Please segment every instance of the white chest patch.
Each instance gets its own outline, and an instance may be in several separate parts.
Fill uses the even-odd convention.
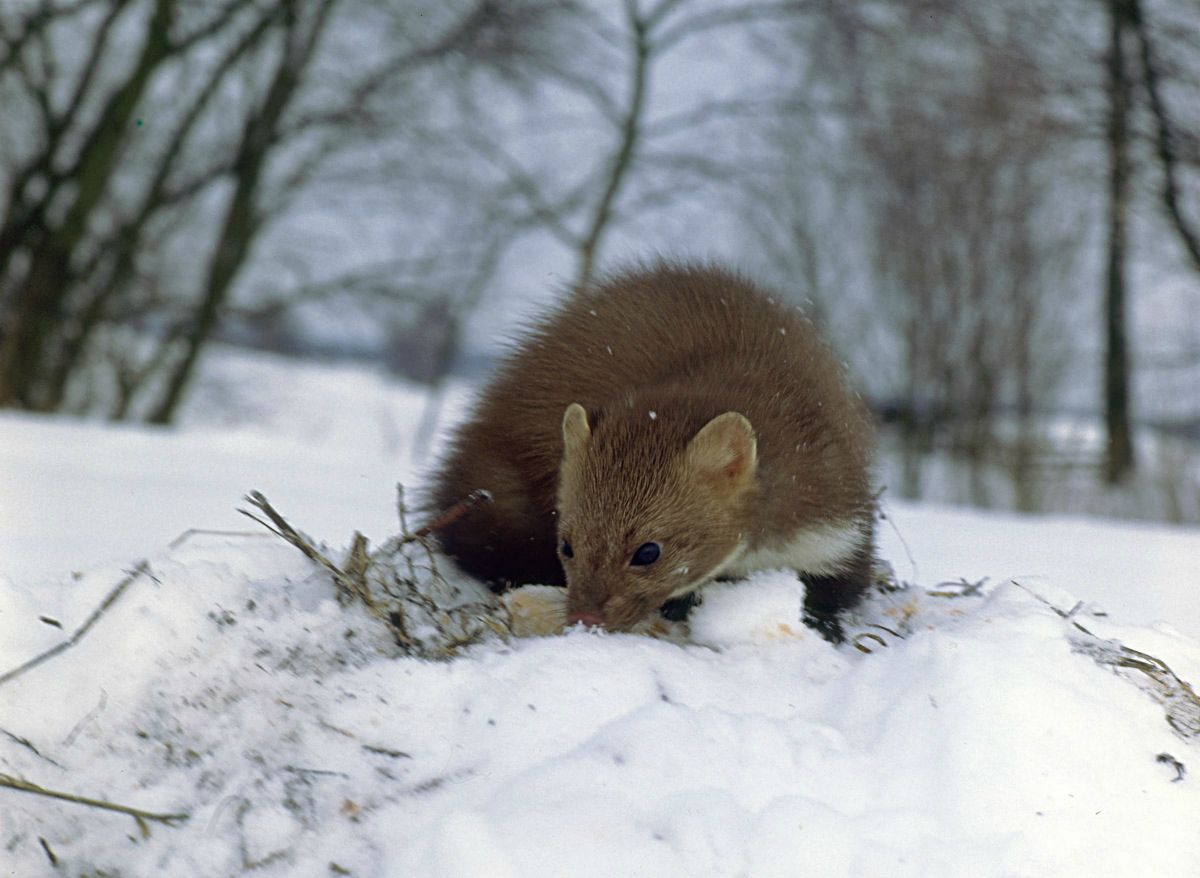
[[[722,575],[740,577],[759,570],[786,568],[816,574],[835,574],[843,571],[862,548],[865,538],[860,522],[845,522],[818,526],[800,531],[782,544],[771,546],[764,546],[742,552],[730,558],[716,573]]]

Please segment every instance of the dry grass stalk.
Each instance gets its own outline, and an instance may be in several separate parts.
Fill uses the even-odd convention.
[[[270,535],[256,532],[240,531],[200,528],[188,528],[168,544],[168,548],[173,549],[177,548],[196,536],[213,536],[232,537],[256,539],[261,538],[269,538]]]
[[[1137,671],[1141,676],[1138,681],[1164,708],[1168,724],[1184,739],[1200,739],[1200,700],[1191,684],[1181,678],[1161,659],[1123,645],[1117,641],[1101,639],[1074,619],[1084,604],[1078,603],[1069,611],[1062,610],[1019,582],[1012,582],[1071,624],[1075,632],[1068,638],[1074,651],[1087,655],[1100,664],[1122,671]],[[987,578],[973,582],[964,579],[953,582],[943,582],[925,593],[930,596],[951,599],[980,596]],[[861,652],[869,654],[889,645],[887,639],[871,630],[855,635],[852,644]],[[884,593],[902,589],[884,569],[876,569],[874,586]],[[903,633],[878,625],[871,626],[898,639],[904,639]]]
[[[271,525],[247,510],[238,509],[240,513],[257,522],[294,546],[309,558],[323,567],[331,574],[344,603],[357,598],[374,614],[382,618],[364,579],[347,572],[338,566],[312,545],[310,541],[297,531],[275,510],[259,491],[251,491],[244,499],[270,519]],[[361,542],[365,548],[366,538],[356,532],[354,539],[355,548]]]
[[[1014,584],[1026,591],[1069,623],[1077,631],[1069,637],[1073,650],[1091,658],[1099,664],[1119,670],[1134,670],[1141,674],[1142,685],[1164,708],[1168,724],[1184,739],[1200,739],[1200,700],[1191,684],[1183,680],[1161,659],[1125,646],[1116,640],[1100,638],[1073,618],[1084,605],[1078,603],[1069,611],[1062,610],[1015,580]]]
[[[871,654],[876,651],[868,643],[872,643],[883,648],[890,646],[889,641],[882,636],[871,631],[864,631],[855,636],[852,641],[857,650],[866,654]],[[904,634],[886,626],[872,623],[869,627],[877,629],[891,636],[897,640],[906,639]]]
[[[499,601],[464,603],[438,572],[432,534],[491,497],[484,491],[475,491],[426,526],[409,532],[402,486],[398,486],[397,505],[401,532],[371,553],[366,537],[356,531],[350,549],[339,566],[288,523],[260,492],[252,491],[245,498],[265,519],[245,510],[238,510],[299,550],[330,574],[343,601],[359,601],[390,630],[396,643],[408,654],[429,658],[448,658],[487,636],[506,638],[513,632],[506,608]],[[415,546],[425,555],[423,564],[412,552]]]
[[[1178,677],[1168,665],[1158,658],[1125,646],[1116,641],[1100,639],[1076,623],[1076,627],[1087,637],[1071,637],[1071,643],[1074,650],[1090,657],[1098,663],[1118,669],[1136,670],[1148,681],[1142,686],[1163,706],[1168,724],[1184,739],[1200,739],[1200,699],[1190,684]]]
[[[37,757],[61,769],[63,766],[55,760],[44,754],[28,739],[8,731],[0,727],[0,735],[3,735],[18,745],[30,751]]]
[[[74,646],[81,640],[103,615],[124,593],[137,579],[144,575],[151,575],[148,561],[142,560],[109,592],[99,606],[93,611],[79,628],[66,640],[0,676],[0,685],[4,684]]]
[[[984,577],[974,582],[968,581],[964,576],[959,579],[938,583],[933,589],[926,592],[929,596],[948,598],[977,597],[982,596],[982,590],[991,577]]]
[[[56,855],[44,837],[40,836],[38,838],[39,843],[46,855],[52,867],[57,867],[59,862]]]
[[[186,813],[155,813],[120,804],[49,789],[7,774],[0,773],[0,786],[15,790],[124,814],[132,817],[138,825],[143,837],[149,837],[148,821],[156,822],[173,827],[188,820],[190,815]]]

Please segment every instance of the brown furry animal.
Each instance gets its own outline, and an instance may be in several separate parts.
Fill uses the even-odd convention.
[[[629,271],[576,293],[531,331],[484,392],[472,416],[460,429],[434,481],[430,506],[444,509],[480,487],[494,499],[440,531],[440,543],[465,571],[500,589],[516,583],[567,584],[570,619],[622,631],[662,607],[686,612],[696,588],[716,577],[737,577],[754,570],[791,566],[806,579],[806,619],[833,641],[842,638],[838,612],[857,603],[867,585],[872,557],[874,505],[868,476],[874,435],[869,415],[810,322],[739,276],[720,268],[662,264]]]

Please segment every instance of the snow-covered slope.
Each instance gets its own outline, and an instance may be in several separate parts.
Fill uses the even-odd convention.
[[[694,615],[690,642],[574,631],[562,636],[478,644],[452,662],[402,658],[376,620],[336,603],[330,581],[292,548],[270,537],[199,534],[170,550],[165,542],[187,528],[254,529],[233,511],[246,489],[259,488],[297,525],[339,547],[356,527],[379,539],[393,529],[392,481],[413,478],[403,447],[418,416],[419,397],[346,371],[309,390],[291,373],[291,403],[263,407],[224,427],[197,415],[178,433],[2,416],[0,424],[0,774],[48,789],[188,818],[171,826],[0,786],[0,874],[354,876],[874,876],[1195,875],[1200,856],[1200,744],[1171,730],[1161,695],[1138,670],[1116,671],[1090,657],[1073,622],[1165,662],[1183,680],[1200,681],[1200,533],[1187,530],[982,514],[893,504],[881,531],[882,550],[910,589],[874,597],[851,628],[884,635],[871,654],[829,645],[797,624],[803,585],[782,571],[715,588]],[[6,681],[2,676],[78,630],[140,556],[150,564],[71,648]],[[948,598],[924,593],[944,580],[988,578],[980,595]],[[1086,602],[1068,622],[1043,600],[1065,611]]]
[[[76,647],[0,686],[1,771],[45,787],[156,812],[189,814],[180,826],[148,825],[148,836],[127,816],[0,788],[0,840],[11,875],[49,874],[48,849],[68,874],[163,875],[550,876],[1191,875],[1200,857],[1200,748],[1171,732],[1161,705],[1142,688],[1070,648],[1070,626],[1020,587],[1000,585],[985,598],[878,597],[860,622],[909,620],[914,633],[868,655],[830,645],[796,625],[803,587],[783,572],[720,588],[697,612],[694,645],[589,632],[476,646],[456,661],[437,663],[396,657],[378,623],[333,601],[330,583],[283,543],[201,536],[157,559]],[[6,670],[63,637],[42,615],[73,631],[121,575],[116,568],[91,574],[56,593],[4,592],[0,665]],[[1200,644],[1166,629],[1124,627],[1087,617],[1087,627],[1166,660],[1180,675],[1200,672]],[[1162,753],[1191,770],[1179,780]]]

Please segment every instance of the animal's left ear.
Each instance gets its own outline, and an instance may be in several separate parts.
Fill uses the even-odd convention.
[[[746,417],[739,413],[730,411],[722,414],[709,421],[690,441],[685,452],[685,458],[691,471],[716,483],[729,490],[737,492],[749,486],[755,473],[757,462],[756,439],[752,425]]]
[[[562,425],[562,431],[564,443],[564,460],[582,455],[585,451],[591,438],[591,429],[588,422],[586,410],[579,403],[572,403],[565,410]]]

